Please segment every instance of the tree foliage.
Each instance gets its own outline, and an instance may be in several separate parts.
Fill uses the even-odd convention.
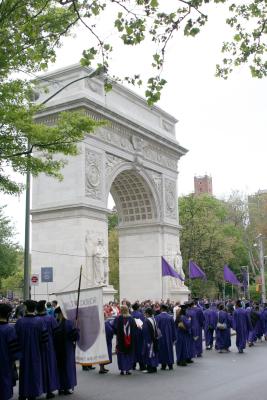
[[[114,228],[109,231],[109,283],[114,286],[115,289],[119,291],[119,247],[118,232],[116,228]]]
[[[13,194],[22,191],[22,186],[9,176],[7,167],[11,167],[13,171],[25,174],[27,170],[36,175],[42,172],[61,179],[60,170],[64,164],[63,160],[53,157],[57,153],[64,155],[75,155],[78,151],[76,143],[82,140],[85,134],[92,132],[99,124],[79,112],[59,114],[57,125],[53,127],[35,123],[34,115],[41,107],[34,104],[34,85],[27,79],[20,79],[16,73],[21,72],[31,74],[46,68],[49,62],[55,60],[56,55],[55,51],[60,44],[61,38],[69,33],[70,28],[78,21],[74,13],[69,7],[65,7],[57,1],[36,0],[32,1],[2,0],[0,4],[0,154],[0,191]]]
[[[229,17],[226,22],[233,30],[233,40],[223,45],[224,58],[221,66],[217,66],[217,75],[226,78],[235,66],[247,63],[250,67],[253,76],[262,77],[266,75],[267,68],[265,39],[267,32],[266,16],[267,6],[265,0],[252,0],[235,4],[226,0],[132,0],[1,0],[0,5],[0,190],[9,193],[18,193],[22,188],[7,173],[6,167],[10,166],[16,172],[25,173],[26,169],[35,174],[42,172],[59,178],[63,162],[53,157],[56,152],[66,155],[74,155],[77,151],[76,143],[82,139],[85,133],[91,133],[98,124],[80,114],[61,115],[58,126],[46,127],[35,123],[33,117],[38,108],[33,103],[34,96],[33,83],[17,74],[24,73],[33,76],[47,67],[49,63],[55,61],[57,48],[61,46],[63,38],[73,33],[76,26],[81,25],[87,29],[89,47],[84,49],[81,61],[82,65],[109,71],[113,48],[112,37],[119,38],[124,46],[137,46],[150,42],[152,73],[145,84],[147,102],[151,105],[158,101],[166,81],[163,75],[163,68],[169,42],[180,32],[184,35],[192,37],[196,36],[207,22],[210,6],[214,3],[229,3]],[[138,71],[132,76],[119,77],[131,84],[143,85],[143,80]],[[110,28],[108,35],[97,26],[100,19],[104,19]],[[107,91],[112,87],[112,80],[106,77],[105,84]],[[36,153],[41,154],[41,158],[34,157]]]
[[[21,259],[21,252],[19,246],[14,242],[14,238],[15,234],[13,226],[10,219],[4,215],[4,207],[1,207],[0,210],[0,288],[2,280],[3,279],[8,277],[16,272]]]
[[[192,194],[179,198],[179,206],[180,224],[182,225],[181,236],[181,250],[186,272],[189,259],[195,260],[206,273],[209,282],[201,284],[202,288],[206,293],[210,292],[210,282],[213,282],[214,290],[218,292],[222,289],[223,277],[223,265],[228,263],[235,272],[240,273],[240,266],[248,265],[249,262],[247,248],[244,242],[244,237],[243,232],[245,227],[236,223],[239,218],[229,207],[228,203],[208,195],[196,196]],[[200,287],[200,282],[192,282],[193,290],[199,291]]]

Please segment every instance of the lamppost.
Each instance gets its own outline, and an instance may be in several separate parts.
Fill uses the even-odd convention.
[[[29,169],[27,168],[26,178],[25,199],[25,230],[24,253],[24,275],[23,292],[23,296],[24,300],[29,299],[30,297],[30,250],[29,252],[30,244],[30,213],[31,191],[31,175]],[[39,104],[44,105],[58,94],[71,85],[81,80],[85,79],[89,79],[105,74],[107,71],[105,66],[101,66],[93,71],[88,75],[83,76],[72,81],[68,83],[54,93]],[[28,149],[27,157],[30,158],[31,156],[31,146],[29,142],[28,143],[27,151]],[[36,101],[38,98],[38,94],[34,93]]]
[[[242,276],[244,292],[244,296],[249,300],[250,300],[250,282],[249,271],[249,267],[247,266],[241,266]]]
[[[266,289],[265,280],[264,261],[263,240],[263,236],[264,235],[260,234],[256,237],[259,256],[259,262],[261,275],[262,293],[261,291],[262,299],[262,303],[266,303]]]

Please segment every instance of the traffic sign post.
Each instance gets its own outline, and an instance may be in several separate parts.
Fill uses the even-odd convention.
[[[44,283],[48,283],[53,282],[53,267],[41,267],[41,282]]]
[[[49,283],[52,282],[53,282],[53,267],[41,267],[41,282],[43,283],[47,283],[47,298],[49,301]]]
[[[30,281],[30,285],[33,286],[34,290],[34,301],[35,299],[35,287],[39,285],[39,274],[32,274]]]
[[[30,282],[31,282],[31,286],[38,286],[39,284],[39,274],[32,274]]]

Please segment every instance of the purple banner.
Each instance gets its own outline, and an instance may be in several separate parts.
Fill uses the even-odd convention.
[[[225,265],[224,268],[224,280],[227,282],[237,286],[241,285],[240,281],[238,280],[236,276],[231,270],[228,266],[229,265]]]
[[[195,263],[191,260],[189,262],[189,278],[192,279],[200,278],[202,279],[206,279],[206,275],[204,271]]]
[[[180,279],[181,281],[185,281],[184,280],[176,270],[171,266],[169,264],[162,256],[162,276],[169,276]]]

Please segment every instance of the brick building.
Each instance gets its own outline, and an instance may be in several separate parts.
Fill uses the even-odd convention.
[[[195,195],[199,195],[204,193],[212,195],[213,194],[212,189],[212,177],[207,175],[203,175],[205,176],[195,176],[194,179],[194,191]]]

